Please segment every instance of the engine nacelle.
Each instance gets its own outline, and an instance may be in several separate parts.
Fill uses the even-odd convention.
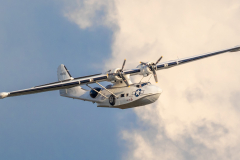
[[[107,72],[108,76],[108,80],[112,82],[116,82],[121,81],[123,80],[118,76],[118,71],[122,69],[118,68],[115,68],[117,69],[112,69]],[[114,74],[115,72],[115,76]]]
[[[152,72],[148,66],[144,64],[141,64],[136,67],[139,68],[141,73],[144,77],[146,77],[151,74],[152,74]],[[154,62],[148,62],[145,64],[151,64]]]

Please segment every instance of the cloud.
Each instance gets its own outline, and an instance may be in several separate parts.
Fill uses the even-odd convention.
[[[113,17],[110,12],[114,12],[112,10],[114,7],[113,2],[110,0],[100,0],[102,1],[96,0],[69,0],[71,1],[66,1],[66,6],[64,14],[69,20],[78,24],[81,29],[85,29],[96,25],[102,25],[109,26],[109,27],[116,23],[114,23],[114,21]]]
[[[158,101],[154,104],[133,109],[137,116],[139,125],[130,129],[122,129],[122,138],[127,142],[128,152],[123,154],[123,159],[238,159],[240,146],[239,129],[240,122],[239,111],[239,87],[240,74],[239,70],[240,66],[239,61],[240,56],[239,53],[229,53],[198,61],[158,72],[159,82],[157,85],[164,90]],[[107,1],[101,2],[101,5],[94,3],[94,7],[90,7],[90,12],[87,4],[85,8],[78,8],[78,12],[72,12],[72,16],[67,16],[72,20],[76,22],[82,29],[90,26],[94,23],[92,20],[93,15],[84,17],[90,22],[85,24],[81,22],[84,16],[80,18],[76,16],[88,12],[95,13],[100,9],[102,4],[107,8],[104,17],[118,27],[113,29],[114,33],[112,48],[112,56],[108,61],[106,68],[118,67],[123,62],[119,60],[127,57],[127,62],[126,67],[131,68],[136,67],[139,61],[156,61],[162,54],[165,61],[204,53],[223,49],[240,44],[240,23],[239,19],[240,11],[240,5],[238,0],[222,0],[218,1],[214,0],[190,1],[191,0],[175,1],[151,0],[134,0],[130,1],[124,0],[115,0],[114,3]],[[140,77],[134,77],[134,81],[138,81]],[[104,19],[103,24],[107,24]]]

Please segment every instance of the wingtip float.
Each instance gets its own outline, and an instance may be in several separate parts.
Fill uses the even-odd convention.
[[[9,94],[9,92],[4,92],[0,93],[0,99],[6,98]]]

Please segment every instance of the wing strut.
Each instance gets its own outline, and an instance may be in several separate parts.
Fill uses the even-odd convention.
[[[87,84],[85,85],[87,86],[96,92],[100,94],[106,98],[109,98],[107,97],[103,94],[100,92],[99,92],[93,88],[91,87]]]

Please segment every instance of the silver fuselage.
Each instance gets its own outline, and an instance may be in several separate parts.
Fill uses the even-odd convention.
[[[110,89],[112,92],[118,96],[115,100],[115,104],[113,105],[112,106],[109,102],[109,99],[104,98],[103,96],[99,96],[99,98],[103,99],[103,101],[98,103],[97,104],[98,107],[104,107],[119,108],[123,109],[135,107],[140,106],[142,106],[155,102],[159,97],[162,92],[162,89],[154,85],[147,83],[143,83],[141,84],[134,84],[129,87],[114,88],[114,87]],[[108,91],[103,90],[102,93],[107,94],[107,97],[111,95],[106,92]]]
[[[162,92],[162,89],[156,86],[149,83],[142,83],[140,84],[133,84],[129,87],[115,87],[113,86],[106,89],[102,89],[100,94],[99,94],[94,98],[93,99],[90,95],[90,91],[87,91],[83,92],[77,88],[68,89],[66,90],[62,90],[62,92],[60,92],[61,96],[87,101],[96,102],[98,107],[119,108],[123,109],[146,105],[155,102],[159,97]],[[114,99],[114,103],[111,103],[111,97],[112,95]],[[114,97],[110,92],[114,93]]]

